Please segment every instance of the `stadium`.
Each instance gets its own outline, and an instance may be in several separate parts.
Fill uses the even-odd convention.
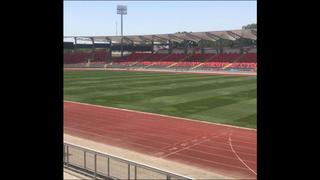
[[[230,179],[257,179],[256,129],[257,125],[256,100],[257,49],[256,51],[257,28],[250,28],[187,32],[186,31],[166,34],[153,34],[90,36],[64,36],[64,179]],[[126,16],[126,6],[117,6],[124,11]]]

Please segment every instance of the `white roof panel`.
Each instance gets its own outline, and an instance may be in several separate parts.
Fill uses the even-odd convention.
[[[131,43],[133,42],[138,44],[145,43],[151,43],[152,39],[156,43],[164,43],[170,40],[176,42],[181,42],[185,40],[189,40],[197,42],[201,40],[206,40],[215,41],[221,38],[222,39],[232,40],[233,41],[240,38],[252,39],[255,40],[257,39],[256,35],[257,29],[252,30],[248,29],[243,29],[239,30],[219,31],[196,32],[184,33],[163,34],[141,35],[134,35],[124,36],[123,43]],[[94,38],[94,41],[101,42],[105,42],[110,40],[114,43],[121,43],[121,36],[67,36],[64,38],[70,38],[77,37],[77,39],[87,41],[91,41],[90,38]]]

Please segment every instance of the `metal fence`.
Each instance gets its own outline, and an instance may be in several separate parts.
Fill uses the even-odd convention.
[[[173,173],[156,168],[131,161],[111,155],[69,143],[64,143],[64,166],[67,168],[72,169],[87,175],[95,179],[129,179],[140,180],[145,179],[170,180],[191,180],[191,178]]]

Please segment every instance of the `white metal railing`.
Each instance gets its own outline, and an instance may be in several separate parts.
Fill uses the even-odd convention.
[[[82,173],[95,179],[132,179],[136,180],[149,179],[178,180],[179,179],[187,180],[191,180],[192,178],[166,171],[153,167],[143,164],[135,162],[122,158],[101,152],[77,145],[69,143],[64,142],[64,167]]]

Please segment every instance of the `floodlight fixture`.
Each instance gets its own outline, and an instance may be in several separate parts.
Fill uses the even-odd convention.
[[[117,5],[117,14],[126,15],[127,13],[127,6],[125,5]]]
[[[117,5],[117,14],[120,14],[121,16],[121,58],[123,55],[123,15],[127,15],[127,6],[125,5]]]

